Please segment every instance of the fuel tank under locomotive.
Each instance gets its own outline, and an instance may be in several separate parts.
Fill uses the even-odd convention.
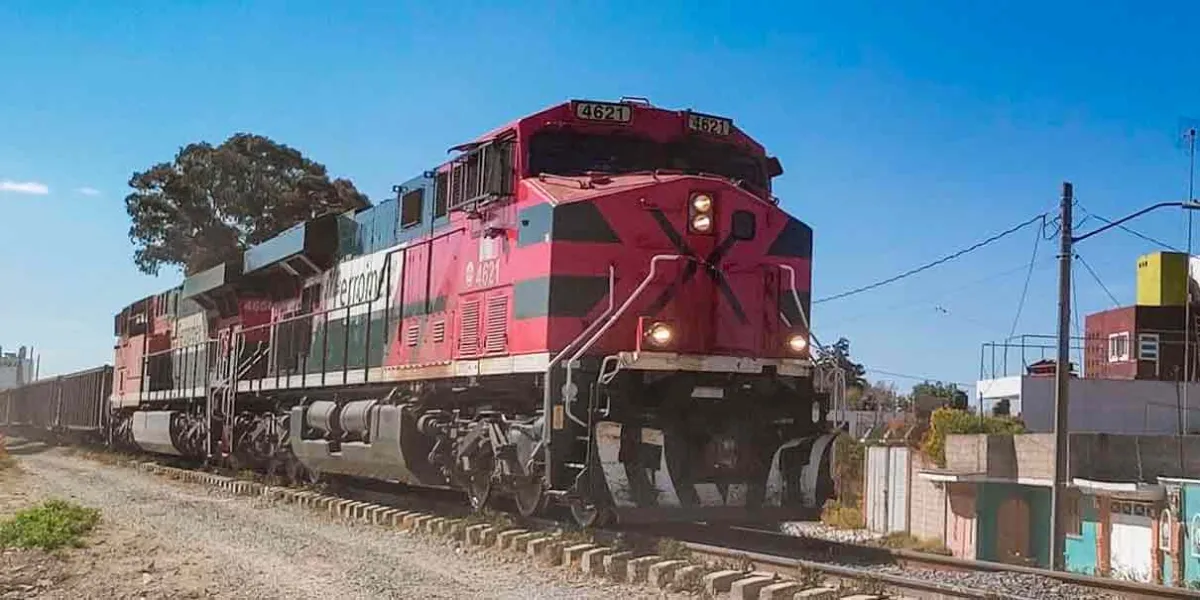
[[[203,416],[182,412],[184,411],[137,411],[128,416],[128,420],[118,426],[118,438],[125,437],[131,438],[134,445],[147,452],[177,456],[202,457],[205,452],[205,433],[207,429]],[[127,427],[127,433],[121,432]]]
[[[517,418],[475,406],[468,410],[450,410],[427,407],[415,401],[397,402],[385,399],[338,402],[323,400],[293,407],[290,420],[292,452],[303,465],[313,472],[394,481],[416,486],[463,489],[469,492],[481,490],[484,497],[494,490],[506,492],[515,486],[529,483],[530,466],[541,430],[540,421],[532,418]],[[477,495],[471,500],[485,500]]]

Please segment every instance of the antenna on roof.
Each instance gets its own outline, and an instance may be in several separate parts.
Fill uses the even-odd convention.
[[[651,102],[647,98],[639,96],[623,96],[619,99],[621,103],[641,104],[647,106],[652,106]]]

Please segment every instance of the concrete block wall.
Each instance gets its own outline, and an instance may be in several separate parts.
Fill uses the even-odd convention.
[[[1018,478],[1053,479],[1054,457],[1054,436],[1047,434],[1027,434],[1023,435],[1011,436],[1013,440],[1013,452],[1012,463],[1014,467],[1014,476]]]
[[[1200,436],[1140,435],[1077,433],[1069,437],[1069,466],[1072,477],[1111,481],[1153,481],[1158,477],[1200,477]],[[1010,479],[1052,479],[1054,464],[1054,440],[1052,434],[1026,434],[1011,436],[975,434],[947,435],[945,450],[947,471],[966,474],[985,474],[991,477]]]
[[[945,486],[913,475],[910,479],[910,507],[909,519],[910,533],[919,538],[945,540],[946,526],[945,512],[946,508],[946,495]],[[910,473],[915,473],[920,470],[937,468],[935,464],[923,457],[919,451],[910,453],[911,466]]]
[[[981,434],[958,434],[946,436],[944,449],[946,469],[958,473],[983,473],[987,471],[988,457],[987,452],[988,436]]]
[[[1138,436],[1095,434],[1073,434],[1070,440],[1070,451],[1076,477],[1120,481],[1153,481],[1158,477],[1187,477],[1194,478],[1200,476],[1200,436]]]

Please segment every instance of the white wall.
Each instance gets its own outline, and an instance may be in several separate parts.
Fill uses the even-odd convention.
[[[1178,432],[1181,411],[1186,415],[1183,421],[1191,433],[1200,432],[1200,383],[1192,383],[1187,391],[1188,401],[1184,403],[1183,385],[1167,381],[1072,378],[1070,382],[1068,418],[1071,432],[1140,434],[1174,434]],[[981,381],[976,386],[986,406],[1006,394],[1011,398],[1015,383],[1019,383],[1013,414],[1018,414],[1030,432],[1043,433],[1053,432],[1054,406],[1054,378],[1025,376]]]
[[[896,411],[858,411],[850,410],[843,413],[831,412],[828,418],[833,419],[843,418],[848,425],[848,433],[851,437],[860,438],[868,432],[872,427],[885,425],[893,421],[904,420],[908,417],[908,413]]]
[[[984,411],[989,414],[996,403],[1003,399],[1008,399],[1010,403],[1010,414],[1015,415],[1019,414],[1021,409],[1021,403],[1022,375],[1005,377],[978,381],[976,387],[976,401],[974,407],[982,406]]]
[[[0,390],[12,388],[31,381],[34,375],[34,365],[33,361],[26,359],[21,374],[21,381],[18,381],[18,369],[16,365],[16,359],[9,359],[6,361],[14,364],[0,364]]]

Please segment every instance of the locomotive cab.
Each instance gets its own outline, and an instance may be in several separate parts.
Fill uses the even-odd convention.
[[[596,129],[574,122],[555,122],[530,137],[528,184],[537,200],[521,212],[521,237],[551,240],[549,305],[585,307],[551,316],[547,336],[562,361],[551,363],[546,391],[546,454],[551,489],[561,490],[581,523],[590,524],[615,516],[624,521],[802,519],[816,516],[831,491],[829,460],[835,429],[826,419],[830,390],[817,390],[808,323],[812,229],[780,210],[770,195],[770,179],[782,169],[726,119],[625,105],[610,120],[622,125]],[[573,103],[570,115],[608,115],[607,104]],[[547,230],[526,231],[532,222]]]

